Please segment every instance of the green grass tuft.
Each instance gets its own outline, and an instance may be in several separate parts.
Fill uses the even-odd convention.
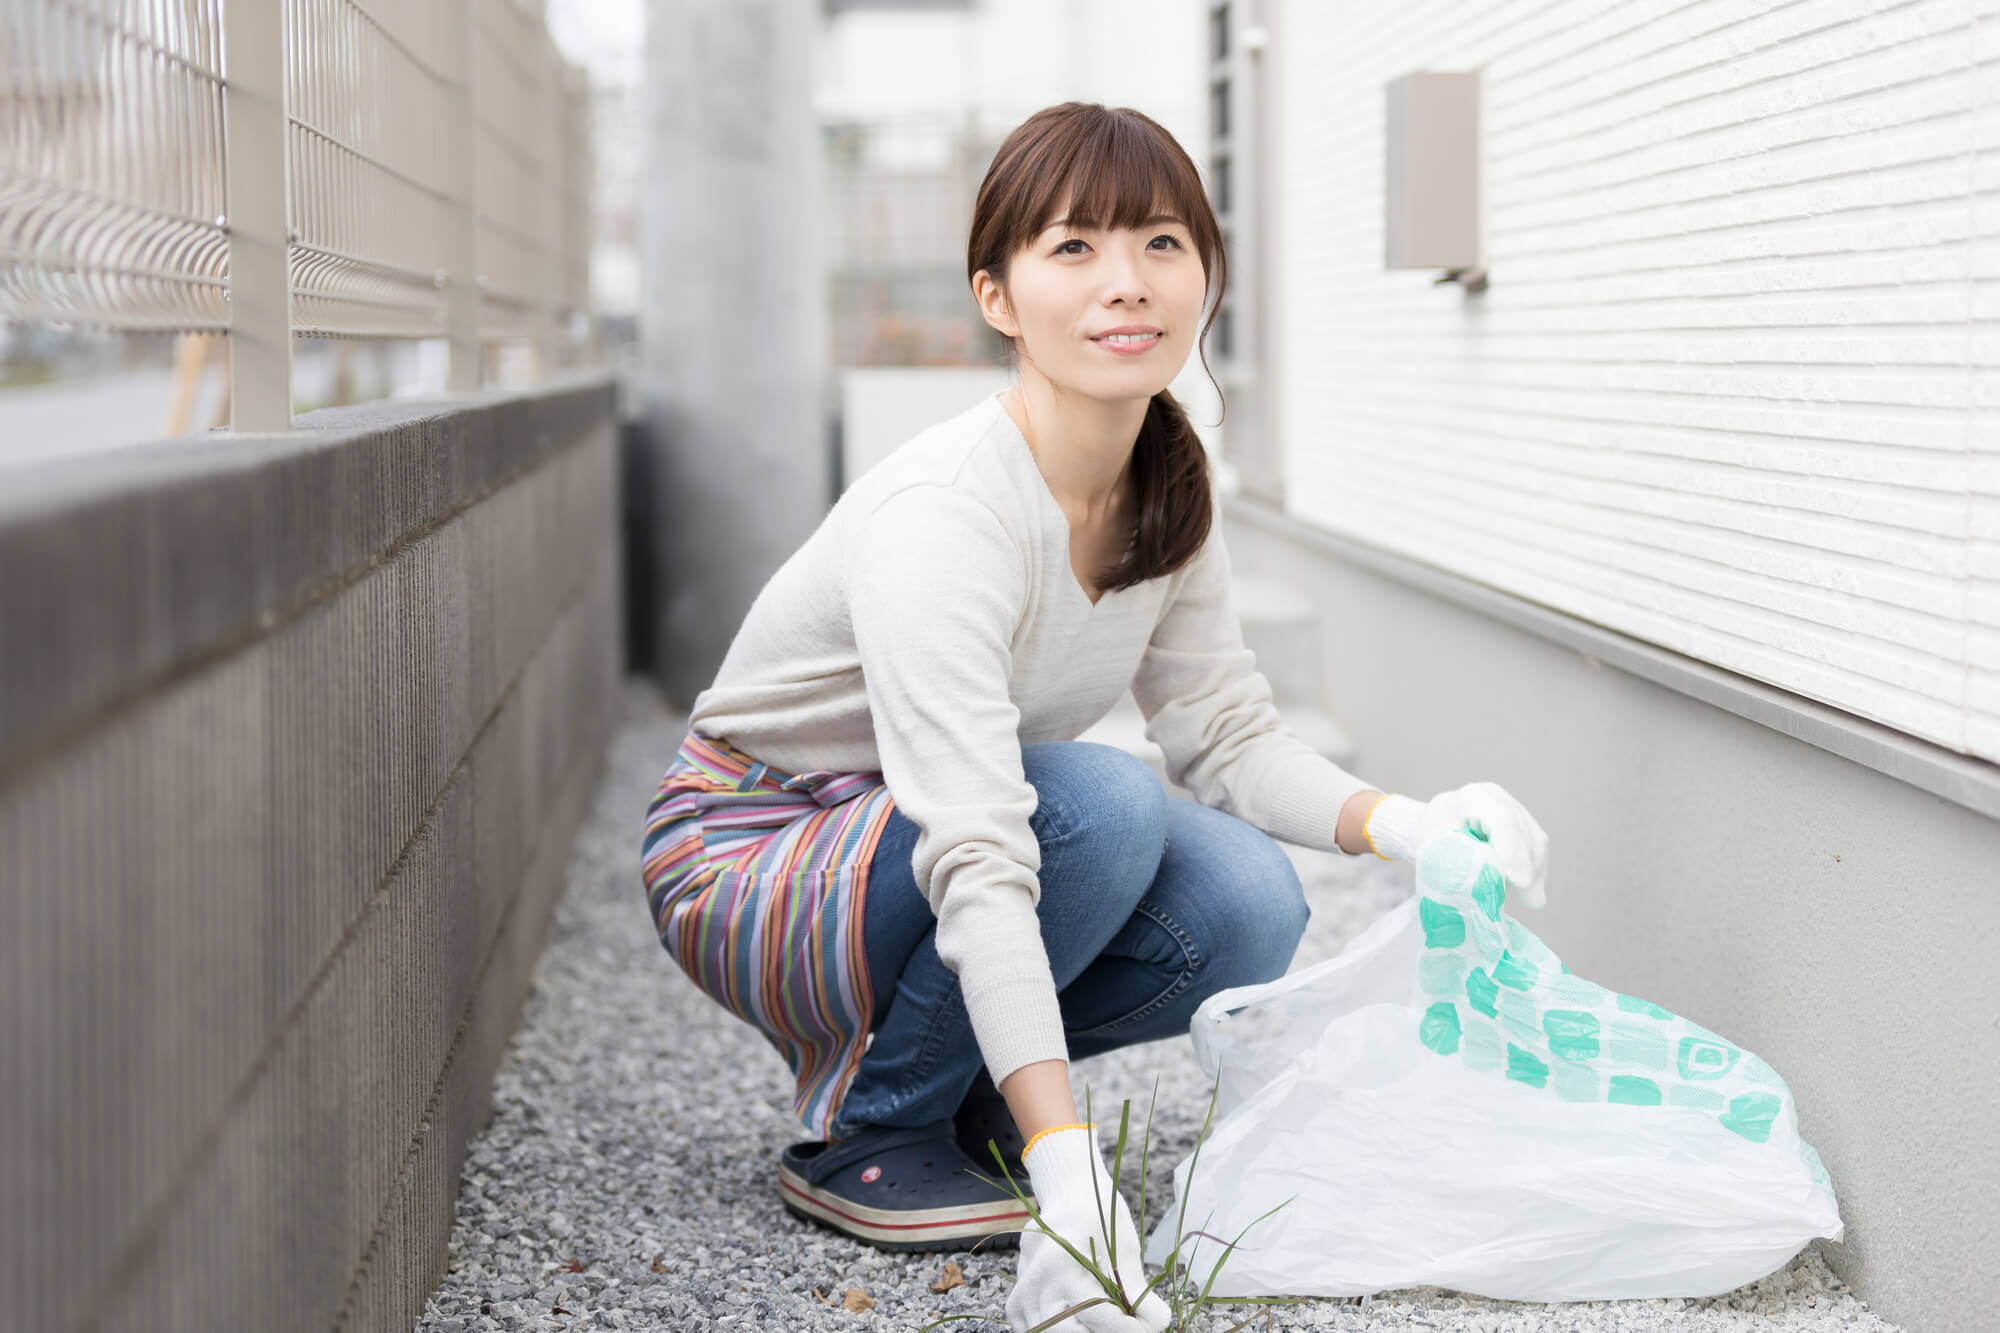
[[[1214,1298],[1209,1294],[1228,1257],[1248,1230],[1290,1202],[1289,1198],[1245,1226],[1235,1241],[1230,1241],[1200,1291],[1193,1294],[1181,1276],[1180,1250],[1188,1240],[1220,1239],[1203,1230],[1185,1231],[1186,1198],[1182,1199],[1176,1222],[1176,1240],[1165,1267],[1148,1281],[1140,1296],[1158,1289],[1172,1311],[1167,1333],[1193,1333],[1195,1321],[1208,1304],[1242,1304],[1269,1305],[1310,1303],[1310,1297]],[[1089,1241],[1090,1254],[1081,1253],[1064,1237],[1048,1232],[1103,1287],[1105,1294],[1073,1305],[1034,1326],[1025,1333],[1041,1333],[1089,1307],[1109,1303],[1125,1314],[1135,1313],[1135,1303],[1127,1303],[1119,1280],[1111,1216],[1100,1193],[1097,1197],[1100,1233],[1106,1237],[1108,1251],[1102,1266],[1098,1263],[1095,1239]],[[1030,1227],[1041,1219],[1033,1200],[1017,1185],[994,1139],[987,1142],[1008,1190],[1030,1213]],[[1143,1236],[1145,1226],[1145,1188],[1151,1126],[1158,1088],[1157,1077],[1142,1146],[1139,1206],[1133,1221]],[[1111,1173],[1114,1193],[1119,1193],[1123,1159],[1128,1140],[1130,1098],[1123,1102]],[[1220,1079],[1219,1072],[1190,1166],[1190,1180],[1212,1123]],[[974,1319],[1007,1325],[1004,1316],[969,1313],[943,1316],[921,1327],[923,1333],[945,1322]],[[1260,1317],[1271,1327],[1271,1311],[1263,1310],[1233,1325],[1223,1333],[1238,1333]],[[1087,1084],[1085,1121],[1090,1123],[1090,1090]],[[997,1184],[992,1178],[973,1172],[981,1180]],[[1144,1272],[1144,1259],[1135,1259]]]

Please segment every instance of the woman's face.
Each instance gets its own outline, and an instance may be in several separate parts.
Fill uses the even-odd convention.
[[[1054,221],[1011,259],[1004,295],[991,280],[980,283],[979,299],[989,324],[1019,341],[1021,359],[1063,389],[1101,399],[1145,399],[1169,386],[1194,348],[1206,292],[1206,276],[1187,224],[1163,211],[1139,229],[1072,228],[1060,209]]]

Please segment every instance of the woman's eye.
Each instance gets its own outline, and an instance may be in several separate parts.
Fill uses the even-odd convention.
[[[1052,253],[1059,255],[1070,254],[1080,254],[1083,250],[1073,250],[1069,247],[1075,246],[1087,248],[1086,243],[1077,238],[1071,238],[1058,244]],[[1154,237],[1148,244],[1150,249],[1155,242],[1166,241],[1174,248],[1184,248],[1178,238],[1170,234],[1162,233]]]

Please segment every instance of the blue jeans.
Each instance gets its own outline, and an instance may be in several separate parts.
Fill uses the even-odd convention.
[[[1066,741],[1023,745],[1024,776],[1040,797],[1030,821],[1041,849],[1039,917],[1072,1061],[1136,1043],[1185,1036],[1198,1004],[1217,990],[1271,980],[1286,974],[1310,914],[1298,875],[1284,850],[1267,834],[1233,815],[1169,795],[1150,766],[1122,749],[1092,742]],[[898,810],[888,820],[871,863],[863,926],[873,997],[872,1040],[834,1118],[829,1137],[845,1138],[864,1125],[915,1127],[948,1121],[985,1068],[956,977],[936,954],[936,916],[916,886],[910,859],[918,827]]]

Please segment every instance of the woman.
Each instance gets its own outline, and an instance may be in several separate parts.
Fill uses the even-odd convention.
[[[751,606],[649,810],[643,871],[661,940],[698,985],[767,1036],[796,1075],[795,1113],[816,1139],[786,1148],[778,1172],[786,1206],[883,1249],[960,1249],[996,1232],[1021,1234],[1009,1317],[1019,1329],[1101,1290],[998,1186],[989,1139],[1026,1175],[1046,1227],[1085,1251],[1103,1197],[1126,1255],[1141,1251],[1129,1209],[1113,1195],[1093,1126],[1079,1123],[1067,1062],[1134,1043],[1181,1036],[1210,993],[1284,975],[1310,912],[1280,839],[1328,850],[1408,858],[1431,832],[1464,822],[1486,834],[1517,895],[1539,906],[1547,838],[1515,800],[1487,782],[1421,801],[1372,789],[1287,730],[1240,634],[1203,446],[1167,388],[1199,341],[1203,308],[1227,282],[1221,234],[1191,160],[1158,124],[1136,111],[1069,102],[1034,114],[1002,144],[978,192],[967,273],[984,318],[1012,343],[1019,383],[918,435],[855,481]],[[1171,799],[1146,764],[1121,750],[1073,739],[1131,689],[1189,802]],[[1061,1327],[1092,1330],[1162,1328],[1168,1309],[1154,1292],[1132,1317],[1100,1304]],[[1137,1262],[1119,1264],[1129,1292],[1145,1285]]]

